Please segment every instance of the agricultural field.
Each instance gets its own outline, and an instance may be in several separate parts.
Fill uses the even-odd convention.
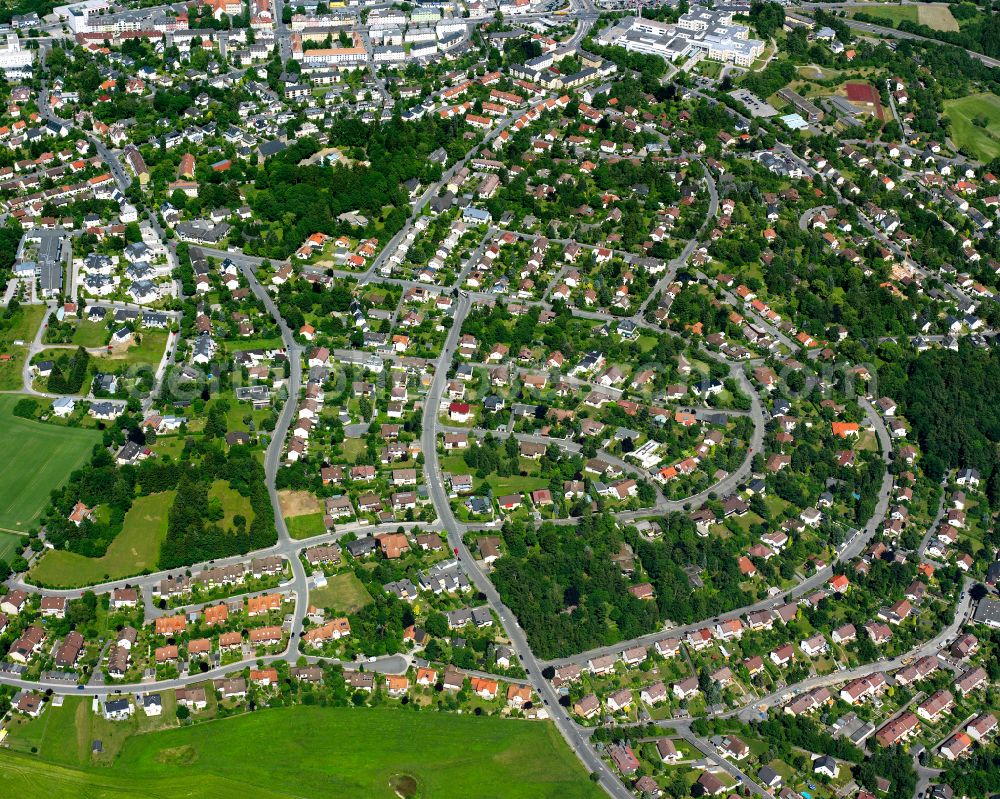
[[[13,416],[13,408],[21,397],[14,395],[0,396],[0,426],[5,434],[6,456],[0,466],[0,531],[27,532],[37,520],[47,504],[51,491],[61,485],[70,473],[88,461],[94,444],[99,443],[102,437],[97,431],[54,426]]]
[[[35,799],[206,796],[222,799],[351,796],[391,799],[399,797],[541,799],[571,796],[586,799],[602,795],[549,723],[375,709],[361,713],[348,708],[301,707],[270,709],[232,718],[126,737],[117,760],[106,766],[95,765],[90,755],[91,737],[107,730],[93,730],[88,706],[71,697],[63,708],[51,709],[12,735],[11,748],[23,751],[26,737],[38,751],[37,755],[0,751],[0,790],[6,795]]]
[[[962,98],[944,101],[944,112],[951,123],[951,137],[957,146],[968,151],[980,160],[987,162],[1000,155],[1000,97],[987,91]]]
[[[89,558],[79,554],[62,550],[48,551],[29,573],[29,580],[38,584],[53,587],[69,588],[118,579],[138,574],[146,569],[155,570],[161,545],[166,535],[168,514],[175,492],[168,491],[136,499],[125,517],[123,528],[101,558]]]
[[[898,27],[899,23],[904,22],[923,25],[935,30],[944,31],[959,31],[959,24],[946,3],[925,3],[904,6],[885,3],[878,6],[872,5],[849,13],[853,17],[860,13],[865,15],[890,21],[894,27]]]

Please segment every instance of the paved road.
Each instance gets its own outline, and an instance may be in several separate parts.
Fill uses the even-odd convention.
[[[288,547],[293,542],[282,514],[276,484],[276,477],[289,428],[295,417],[299,402],[302,374],[302,351],[272,298],[257,278],[255,271],[249,263],[240,262],[239,266],[254,294],[279,326],[281,336],[290,365],[290,372],[287,384],[288,396],[272,433],[272,437],[265,455],[265,480],[271,501],[279,544]],[[291,662],[298,657],[303,621],[307,613],[309,592],[307,575],[300,558],[294,554],[290,559],[293,578],[292,589],[296,597],[291,638],[286,656]]]
[[[963,585],[963,596],[957,605],[953,620],[935,637],[919,645],[910,651],[891,659],[877,661],[842,671],[836,671],[826,675],[810,677],[798,683],[782,688],[755,701],[749,706],[738,711],[731,712],[726,715],[738,715],[747,721],[758,716],[758,706],[765,706],[769,708],[783,703],[785,697],[790,694],[794,696],[819,687],[828,687],[845,683],[857,678],[882,671],[888,672],[901,668],[905,665],[928,655],[933,655],[952,642],[965,622],[972,616],[972,601],[968,589],[970,584],[967,580]]]
[[[853,29],[868,33],[872,33],[884,38],[909,39],[935,44],[939,46],[952,46],[942,41],[907,32],[859,21],[845,16],[842,21]],[[964,51],[971,57],[990,67],[1000,67],[1000,60],[969,50]],[[815,8],[828,8],[845,4],[804,4],[800,7],[807,10]]]
[[[778,597],[771,597],[722,614],[710,621],[706,619],[693,623],[676,627],[672,627],[612,645],[599,647],[567,657],[548,661],[546,665],[559,666],[571,663],[585,665],[591,658],[609,654],[615,654],[634,646],[650,646],[666,634],[676,638],[715,623],[741,617],[757,611],[776,607],[784,603],[786,597],[793,601],[822,587],[832,577],[834,565],[858,556],[881,527],[891,500],[893,485],[893,476],[887,470],[884,475],[875,509],[863,530],[855,532],[842,546],[832,563],[800,582],[793,588]],[[862,399],[860,403],[870,423],[874,425],[882,450],[883,460],[888,464],[891,451],[891,440],[883,422],[869,402]]]
[[[772,795],[764,790],[761,786],[744,772],[734,763],[720,754],[717,750],[708,743],[693,734],[689,723],[676,726],[676,731],[682,738],[704,754],[706,758],[727,772],[745,787],[750,789],[754,794],[769,799]]]
[[[289,660],[294,664],[297,660],[297,654],[293,659],[288,652],[261,657],[253,656],[240,661],[203,672],[188,674],[171,679],[118,685],[89,684],[82,688],[75,683],[63,680],[49,680],[27,681],[0,674],[0,684],[27,689],[39,689],[62,695],[97,696],[101,697],[118,694],[126,695],[176,689],[211,679],[221,678],[247,667],[256,668],[259,663],[268,665],[284,660]],[[405,673],[408,663],[403,655],[392,655],[363,664],[366,670],[392,674]],[[338,659],[309,657],[307,661],[311,663],[319,662],[340,663]],[[357,664],[351,662],[342,662],[349,669]]]
[[[542,668],[529,646],[525,633],[465,544],[462,526],[454,516],[444,486],[437,449],[437,430],[439,409],[447,382],[447,375],[461,332],[462,324],[471,309],[472,299],[466,295],[460,297],[456,306],[452,327],[446,340],[424,406],[421,440],[426,481],[436,510],[445,527],[449,543],[476,588],[484,597],[498,617],[513,647],[519,656],[534,690],[542,700],[546,710],[569,745],[590,772],[600,775],[600,784],[612,796],[624,799],[632,795],[597,755],[562,705],[550,682],[542,677]]]

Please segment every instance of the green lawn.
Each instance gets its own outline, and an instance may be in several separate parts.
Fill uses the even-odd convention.
[[[637,342],[641,353],[645,354],[651,351],[656,346],[657,340],[655,336],[649,335],[643,335],[638,338]]]
[[[15,341],[19,340],[28,343],[34,339],[41,321],[45,314],[46,306],[40,305],[21,305],[14,315],[0,323],[0,346],[5,347]]]
[[[72,471],[86,463],[94,445],[102,439],[97,431],[55,426],[13,416],[13,408],[21,397],[16,395],[0,396],[0,427],[3,431],[5,456],[0,464],[0,530],[26,531],[36,524],[49,499],[50,492],[60,486]]]
[[[255,431],[261,430],[263,421],[274,414],[270,408],[254,409],[250,403],[236,401],[235,396],[226,400],[229,406],[226,416],[228,430],[250,432],[250,425],[244,420],[248,417],[252,419]]]
[[[326,587],[310,590],[309,601],[318,607],[345,613],[353,613],[372,602],[372,598],[365,587],[353,572],[344,572],[329,577]]]
[[[539,489],[547,487],[549,481],[541,477],[513,475],[508,477],[500,477],[496,475],[492,475],[484,481],[493,487],[495,497],[517,493],[527,493]]]
[[[130,364],[150,364],[155,367],[159,364],[166,346],[168,335],[167,330],[143,330],[139,332],[141,344],[129,347],[123,358],[113,355],[112,360],[124,360]]]
[[[85,319],[76,321],[72,343],[76,345],[88,348],[101,347],[105,346],[110,339],[110,334],[107,328],[104,324],[92,322]]]
[[[358,456],[366,451],[367,446],[365,440],[361,438],[345,438],[342,444],[343,456],[343,460],[351,464],[355,463]]]
[[[321,512],[288,517],[285,520],[290,536],[297,540],[308,538],[324,534],[326,530],[324,522],[324,514]]]
[[[166,346],[168,332],[163,330],[152,330],[148,331],[140,331],[141,343],[124,349],[117,349],[111,353],[92,354],[87,379],[84,384],[85,389],[89,387],[87,380],[91,380],[94,374],[103,370],[118,371],[121,365],[134,366],[145,365],[155,369],[159,364]],[[50,347],[40,351],[32,360],[36,363],[43,360],[55,360],[64,355],[71,355],[73,351],[65,348],[54,348]]]
[[[91,558],[64,550],[48,551],[29,573],[29,579],[33,582],[51,587],[69,588],[118,579],[139,574],[145,569],[155,570],[161,544],[166,536],[168,512],[175,494],[173,490],[135,499],[125,518],[122,531],[111,544],[103,557]]]
[[[4,795],[33,799],[93,799],[135,797],[154,799],[184,796],[220,799],[290,799],[294,797],[365,797],[371,799],[396,799],[395,786],[407,781],[414,788],[404,795],[438,799],[563,799],[595,799],[602,795],[550,723],[381,709],[299,707],[270,709],[227,719],[129,737],[119,757],[108,766],[95,768],[88,756],[91,730],[72,706],[59,709],[40,739],[39,756],[0,750],[0,789]],[[43,724],[48,711],[34,724]]]
[[[951,122],[951,137],[957,146],[966,150],[984,163],[1000,155],[1000,96],[985,91],[962,98],[944,101],[944,113]],[[985,128],[974,124],[974,119],[987,123]]]
[[[252,338],[233,340],[226,340],[224,343],[226,350],[232,353],[256,349],[279,349],[284,347],[282,340],[279,336],[271,338]]]
[[[442,471],[454,474],[471,474],[473,471],[465,461],[463,455],[459,454],[446,455],[441,456],[439,462]]]

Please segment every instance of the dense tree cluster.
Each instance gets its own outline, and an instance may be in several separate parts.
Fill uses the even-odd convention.
[[[428,117],[416,123],[405,123],[397,118],[381,125],[368,125],[357,119],[342,119],[333,124],[329,139],[365,159],[363,163],[327,165],[323,162],[301,163],[321,149],[316,141],[307,137],[299,139],[280,155],[270,159],[250,177],[255,187],[249,201],[256,221],[262,223],[262,239],[247,242],[255,253],[269,257],[285,257],[302,243],[307,236],[318,231],[337,236],[348,231],[347,224],[336,220],[340,214],[355,210],[370,220],[370,228],[362,233],[387,239],[403,226],[407,215],[408,197],[403,183],[415,177],[426,183],[440,176],[440,167],[428,159],[429,154],[441,146],[446,150],[463,141],[457,127],[463,122]]]
[[[494,582],[505,602],[516,614],[535,652],[544,658],[558,657],[651,632],[658,624],[656,605],[636,599],[627,591],[628,583],[611,557],[619,552],[624,540],[611,517],[582,518],[578,525],[570,528],[544,524],[536,531],[519,524],[506,524],[503,529],[503,537],[510,554],[496,562]]]
[[[768,97],[787,85],[797,76],[796,68],[790,61],[782,60],[773,60],[763,71],[749,73],[744,79],[742,85],[747,89],[762,97]]]
[[[137,466],[128,465],[118,469],[106,447],[97,446],[89,466],[73,472],[65,486],[53,493],[51,505],[44,519],[46,540],[57,548],[64,548],[88,557],[101,557],[121,530],[125,515],[131,507],[135,498],[172,489],[176,484],[179,469],[177,465],[154,460],[143,461]],[[78,501],[92,509],[102,506],[107,508],[107,514],[84,521],[77,526],[67,519]]]
[[[752,2],[749,14],[750,21],[759,36],[764,39],[769,39],[782,29],[785,21],[785,10],[783,6],[773,2]]]
[[[712,616],[743,604],[746,600],[734,554],[719,538],[700,538],[687,514],[672,514],[663,521],[663,535],[653,541],[638,535],[633,528],[620,532],[609,515],[582,517],[574,527],[543,524],[537,531],[516,522],[505,524],[502,533],[509,554],[497,562],[493,579],[506,604],[515,612],[534,649],[543,658],[553,658],[649,633],[666,618],[680,624]],[[626,543],[634,551],[636,563],[655,588],[655,602],[637,600],[628,590],[629,584],[617,559]],[[695,588],[683,566],[691,566],[712,575],[711,585]]]
[[[917,779],[911,755],[901,747],[894,747],[887,750],[879,749],[854,772],[859,783],[873,793],[877,792],[889,799],[910,799],[913,795]],[[878,781],[880,777],[889,780],[889,788],[887,792],[878,792]]]
[[[81,392],[90,362],[90,356],[83,347],[79,347],[72,355],[61,355],[55,360],[47,384],[48,391],[58,394],[77,394]]]
[[[922,468],[931,480],[939,481],[947,469],[971,467],[979,469],[984,480],[988,480],[992,497],[996,498],[997,444],[1000,440],[1000,409],[993,399],[1000,394],[1000,359],[994,351],[977,348],[963,340],[957,352],[942,348],[928,350],[906,360],[885,364],[879,371],[881,393],[896,400],[910,423],[923,455]]]
[[[264,480],[264,469],[248,447],[232,447],[227,455],[216,449],[210,449],[199,466],[189,464],[181,468],[176,495],[169,512],[167,534],[160,552],[159,569],[169,569],[202,561],[225,557],[271,546],[277,539],[272,507]],[[233,527],[227,530],[211,519],[216,515],[210,512],[209,487],[214,480],[226,480],[232,488],[248,499],[255,515],[249,523],[241,516],[234,517]]]

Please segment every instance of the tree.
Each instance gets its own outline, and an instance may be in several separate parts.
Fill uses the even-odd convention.
[[[443,613],[439,612],[432,612],[427,618],[424,625],[425,630],[431,635],[440,638],[446,637],[449,633],[449,629],[447,620]]]

